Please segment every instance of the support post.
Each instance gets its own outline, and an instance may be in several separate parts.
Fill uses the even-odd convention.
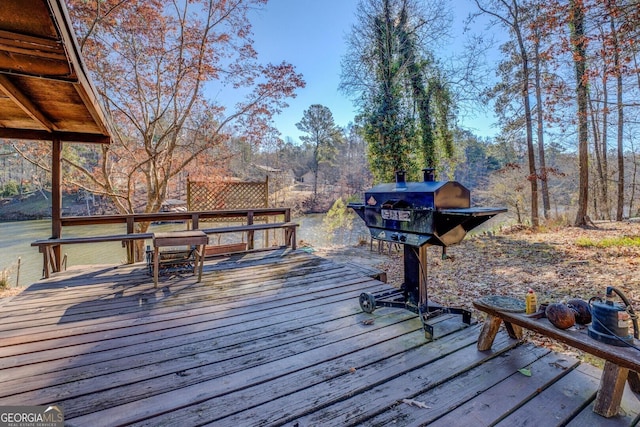
[[[52,170],[51,174],[52,182],[52,188],[51,192],[52,200],[52,232],[51,237],[55,239],[61,238],[62,228],[61,220],[62,208],[62,195],[61,184],[62,180],[61,173],[62,142],[59,137],[55,137],[52,142]],[[54,267],[55,271],[61,271],[61,262],[62,258],[60,245],[53,246],[54,256]]]

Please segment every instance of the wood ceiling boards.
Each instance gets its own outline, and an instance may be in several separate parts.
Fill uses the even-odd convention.
[[[0,138],[43,140],[59,139],[63,141],[108,143],[110,138],[105,115],[98,102],[95,90],[90,81],[77,44],[63,0],[1,0],[0,5]]]

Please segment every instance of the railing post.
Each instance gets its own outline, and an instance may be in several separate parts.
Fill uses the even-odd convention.
[[[255,232],[253,230],[249,230],[248,232],[247,230],[247,243],[249,251],[254,249],[254,236]],[[247,213],[247,225],[252,225],[254,222],[254,211],[252,210],[248,210]]]
[[[135,242],[132,240],[127,240],[125,244],[127,255],[127,263],[132,265],[135,261]],[[132,215],[127,215],[126,220],[127,234],[133,234],[135,231],[135,217]]]

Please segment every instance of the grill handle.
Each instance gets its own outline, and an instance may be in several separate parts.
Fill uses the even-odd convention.
[[[395,172],[396,182],[396,190],[405,190],[407,189],[406,180],[406,171],[403,170],[399,170]]]

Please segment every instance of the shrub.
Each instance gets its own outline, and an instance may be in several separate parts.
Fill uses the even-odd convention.
[[[17,182],[13,180],[11,180],[4,184],[4,185],[1,193],[3,197],[11,197],[16,195],[19,194],[19,187]]]
[[[4,269],[0,271],[0,290],[4,290],[9,288],[10,287],[9,280],[9,271],[6,269]]]

